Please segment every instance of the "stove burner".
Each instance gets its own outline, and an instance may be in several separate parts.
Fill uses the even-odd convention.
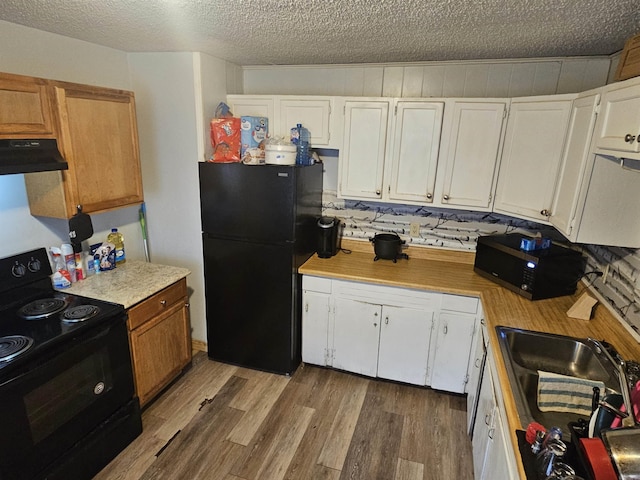
[[[32,320],[46,318],[64,309],[67,305],[65,301],[57,298],[47,298],[33,301],[25,305],[18,310],[18,314],[23,318],[27,320]]]
[[[34,342],[33,338],[19,335],[10,336],[0,337],[0,361],[8,361],[14,358],[24,352],[32,346]]]
[[[393,263],[397,263],[397,259],[401,258],[403,259],[407,259],[408,261],[409,257],[408,254],[404,253],[398,253],[395,258],[391,259],[388,259],[393,261]],[[377,256],[374,257],[374,261],[377,261],[384,258]],[[383,259],[387,259],[389,258],[385,258]]]
[[[100,311],[99,307],[91,305],[79,305],[70,308],[65,311],[61,316],[64,322],[75,323],[84,321],[89,319],[97,315]]]

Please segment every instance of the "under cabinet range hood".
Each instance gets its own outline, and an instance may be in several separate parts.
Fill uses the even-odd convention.
[[[68,169],[68,165],[60,153],[55,139],[4,139],[0,141],[0,174],[11,174],[41,172]]]

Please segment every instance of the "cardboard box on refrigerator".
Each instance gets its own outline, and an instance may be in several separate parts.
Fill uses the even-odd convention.
[[[268,134],[268,119],[265,117],[245,116],[241,116],[241,157],[244,163],[264,163],[264,142]]]

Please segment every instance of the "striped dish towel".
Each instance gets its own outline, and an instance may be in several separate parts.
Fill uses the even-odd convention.
[[[549,411],[573,413],[588,416],[592,414],[592,408],[593,388],[598,386],[603,394],[605,386],[603,382],[562,375],[543,371],[538,371],[538,384],[537,397],[538,408],[544,412]]]

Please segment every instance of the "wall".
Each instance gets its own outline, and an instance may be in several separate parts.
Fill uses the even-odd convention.
[[[500,60],[373,65],[267,66],[244,67],[244,94],[292,94],[360,96],[419,97],[511,97],[563,93],[573,93],[604,85],[607,81],[611,60],[608,56],[594,57],[560,58],[521,60]]]
[[[195,340],[206,341],[204,287],[198,182],[198,161],[205,159],[208,142],[208,124],[218,103],[224,101],[227,91],[240,88],[236,66],[207,55],[196,53],[130,53],[129,60],[133,89],[136,96],[142,169],[144,177],[151,260],[155,263],[178,265],[189,269],[191,273],[187,279],[190,295],[192,333]]]
[[[126,53],[57,35],[5,22],[0,20],[0,70],[6,72],[122,89],[131,89]],[[68,240],[68,225],[65,220],[34,217],[30,215],[23,175],[0,175],[0,223],[3,227],[0,236],[0,258],[27,250],[59,244]],[[136,206],[112,212],[92,216],[95,234],[92,242],[104,241],[111,227],[118,227],[125,237],[127,255],[131,258],[142,258],[142,242]]]

